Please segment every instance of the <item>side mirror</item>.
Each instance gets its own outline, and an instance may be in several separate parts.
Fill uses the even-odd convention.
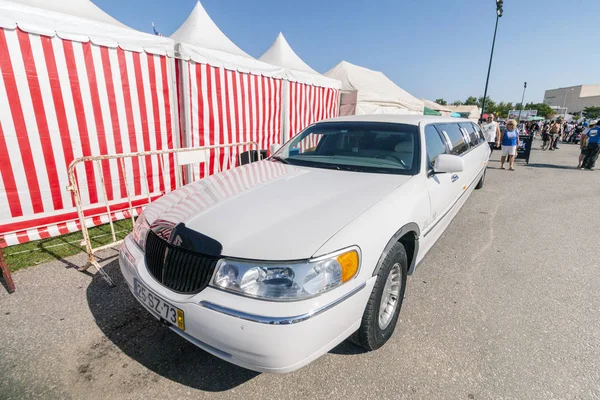
[[[277,144],[272,144],[270,147],[270,155],[272,155],[276,153],[282,146],[281,145],[276,143]]]
[[[453,173],[462,172],[464,169],[464,160],[460,157],[455,155],[441,154],[435,159],[433,168],[435,173]]]

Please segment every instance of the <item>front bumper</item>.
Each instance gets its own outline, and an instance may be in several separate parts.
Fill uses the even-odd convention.
[[[286,373],[300,368],[324,354],[347,338],[359,327],[363,312],[374,284],[375,277],[363,283],[351,282],[313,299],[296,302],[271,302],[247,298],[209,287],[196,295],[183,295],[172,292],[155,281],[148,272],[144,263],[144,254],[128,235],[124,243],[119,257],[121,271],[132,292],[135,278],[171,304],[183,310],[185,314],[185,332],[171,325],[173,331],[202,349],[229,362],[255,371],[273,373]],[[147,309],[158,319],[155,313]]]

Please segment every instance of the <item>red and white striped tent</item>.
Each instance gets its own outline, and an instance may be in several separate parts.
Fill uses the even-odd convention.
[[[87,0],[24,0],[12,1],[0,0],[0,235],[10,245],[78,230],[79,224],[73,198],[66,188],[68,184],[67,168],[74,159],[83,156],[172,148],[178,145],[178,110],[175,101],[175,64],[172,55],[174,44],[172,40],[142,33],[129,28],[115,20]],[[103,161],[99,169],[90,164],[76,170],[88,226],[106,222],[103,192],[100,183],[102,178],[106,183],[106,196],[117,212],[112,219],[127,216],[126,188],[130,190],[136,207],[148,203],[148,197],[156,197],[175,188],[174,159],[166,156],[163,164],[156,156],[145,160],[126,161],[126,181],[117,161]],[[148,176],[148,188],[143,186]]]
[[[281,32],[268,50],[258,59],[284,68],[286,84],[283,93],[284,98],[283,123],[283,141],[286,141],[314,122],[337,116],[339,107],[339,96],[342,83],[338,80],[325,77],[314,70],[299,57],[289,45]]]
[[[257,142],[261,149],[268,150],[271,144],[281,142],[280,118],[282,105],[283,69],[254,59],[239,48],[221,31],[198,2],[186,21],[171,37],[176,43],[176,54],[179,58],[178,81],[182,90],[180,97],[182,116],[182,143],[189,147],[238,143],[252,141]],[[195,177],[201,177],[237,166],[239,152],[249,150],[233,148],[228,150],[212,151],[209,160],[201,166],[196,164],[192,171]]]

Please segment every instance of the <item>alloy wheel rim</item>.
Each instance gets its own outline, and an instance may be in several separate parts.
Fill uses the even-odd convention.
[[[389,326],[392,320],[399,303],[401,288],[401,268],[399,263],[395,263],[391,269],[386,280],[379,309],[378,321],[380,329],[384,330]]]

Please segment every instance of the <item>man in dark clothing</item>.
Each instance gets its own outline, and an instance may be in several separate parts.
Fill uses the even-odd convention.
[[[584,129],[585,129],[581,123],[577,125],[574,131],[574,134],[571,135],[569,139],[569,142],[577,143],[581,135],[584,131]]]
[[[589,170],[593,170],[596,162],[600,153],[600,125],[597,120],[593,122],[595,123],[590,124],[591,128],[585,133],[586,139],[586,146],[585,157],[582,164],[582,168]]]

